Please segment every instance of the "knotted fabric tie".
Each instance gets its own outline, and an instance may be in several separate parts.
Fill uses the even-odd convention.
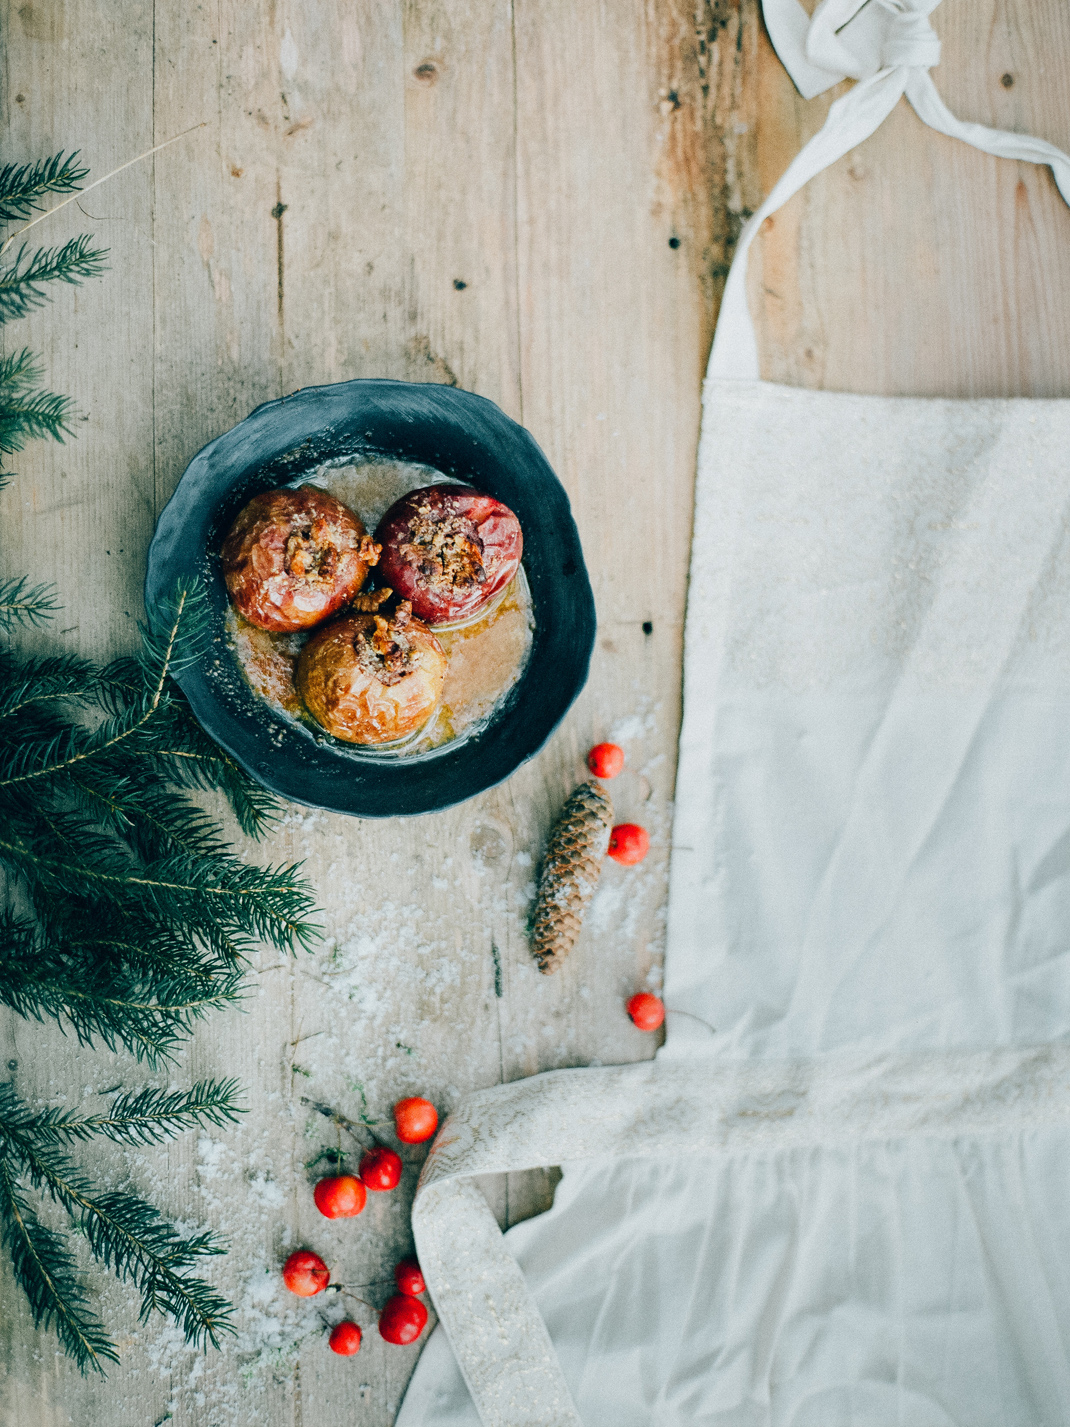
[[[940,61],[940,42],[929,19],[940,0],[821,0],[810,18],[798,0],[762,0],[765,23],[777,53],[803,98],[812,98],[849,77],[859,82],[832,105],[824,127],[796,157],[743,230],[727,282],[708,371],[709,377],[721,380],[758,380],[758,352],[745,294],[746,254],[759,226],[810,179],[872,134],[904,95],[925,124],[996,156],[1050,165],[1062,196],[1070,205],[1070,157],[1045,140],[958,120],[942,101],[928,70]]]
[[[803,96],[809,99],[845,78],[866,79],[886,69],[929,69],[940,61],[940,41],[928,19],[939,0],[856,0],[822,0],[811,19],[795,0],[766,0],[764,8],[767,27],[778,54]]]

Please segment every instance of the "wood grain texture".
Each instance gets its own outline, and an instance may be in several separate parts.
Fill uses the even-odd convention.
[[[3,0],[3,109],[11,158],[80,146],[95,175],[194,123],[202,128],[54,220],[48,242],[88,227],[112,249],[110,273],[8,331],[44,354],[50,382],[78,399],[89,418],[68,447],[33,446],[0,501],[3,570],[56,581],[67,615],[35,640],[100,655],[132,647],[146,549],[156,517],[193,453],[259,403],[304,385],[369,375],[456,383],[489,397],[530,428],[570,491],[598,602],[600,633],[589,686],[546,751],[501,788],[440,816],[372,824],[294,808],[253,859],[304,859],[323,906],[326,940],[317,955],[258,967],[246,1007],[207,1025],[173,1074],[236,1074],[250,1090],[240,1130],[186,1138],[163,1151],[96,1160],[109,1182],[134,1181],[176,1217],[221,1228],[235,1246],[215,1275],[239,1303],[241,1336],[222,1353],[187,1354],[158,1320],[139,1328],[127,1294],[100,1278],[104,1313],[120,1325],[125,1364],[103,1385],[83,1383],[33,1328],[5,1269],[0,1269],[0,1421],[120,1427],[392,1421],[417,1351],[387,1348],[373,1331],[353,1363],[331,1357],[315,1314],[268,1292],[287,1249],[307,1243],[375,1304],[408,1239],[408,1207],[422,1152],[411,1152],[401,1192],[374,1201],[356,1223],[328,1224],[313,1210],[307,1162],[341,1136],[305,1099],[381,1118],[401,1093],[429,1093],[443,1110],[467,1090],[558,1066],[626,1062],[654,1051],[623,1017],[622,1002],[660,962],[699,388],[733,235],[828,106],[799,101],[762,35],[756,0],[391,0],[227,0],[189,5],[147,0]],[[1046,172],[992,161],[932,135],[906,112],[780,214],[751,263],[766,372],[778,380],[859,390],[1067,393],[1067,225]],[[956,111],[1070,141],[1070,115],[1058,81],[1070,55],[1067,19],[1059,0],[946,0],[936,16],[947,46],[937,83]],[[623,741],[630,769],[610,786],[619,817],[645,823],[655,848],[640,870],[607,867],[589,926],[559,974],[540,978],[529,958],[523,923],[545,834],[597,738]],[[147,1077],[126,1059],[78,1051],[53,1030],[0,1017],[1,1054],[22,1093],[48,1100]],[[554,1173],[490,1180],[485,1187],[504,1223],[547,1206]]]

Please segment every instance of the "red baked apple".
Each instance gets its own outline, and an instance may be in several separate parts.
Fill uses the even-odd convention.
[[[447,669],[447,657],[433,634],[421,621],[412,618],[409,604],[403,601],[391,618],[376,614],[361,614],[340,618],[312,636],[301,651],[295,673],[296,687],[310,713],[330,734],[344,741],[364,745],[391,743],[417,731],[430,718],[441,693]]]
[[[498,500],[463,486],[445,484],[426,487],[408,493],[389,509],[378,526],[375,539],[382,545],[379,577],[412,604],[414,614],[431,626],[469,619],[501,592],[517,572],[523,549],[522,530],[515,514]]]
[[[221,549],[224,576],[230,599],[239,613],[256,626],[275,632],[293,632],[316,625],[346,605],[365,583],[369,568],[379,560],[379,549],[356,515],[329,494],[311,486],[272,490],[253,497],[238,515]]]

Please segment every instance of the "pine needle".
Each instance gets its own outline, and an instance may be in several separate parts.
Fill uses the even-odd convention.
[[[204,653],[208,638],[208,606],[201,590],[181,585],[150,614],[138,654],[103,667],[67,653],[26,656],[0,645],[0,867],[17,905],[0,908],[0,1002],[25,1019],[52,1021],[87,1047],[100,1044],[153,1066],[166,1062],[204,1014],[240,1000],[245,959],[263,943],[292,952],[315,942],[311,893],[296,866],[257,867],[235,856],[214,816],[187,796],[192,791],[223,793],[246,833],[260,837],[277,815],[278,804],[202,731],[173,680]],[[26,1106],[9,1085],[0,1084],[0,1236],[37,1326],[51,1329],[83,1372],[100,1372],[117,1359],[116,1347],[91,1307],[89,1288],[63,1233],[41,1222],[30,1194],[47,1197],[66,1211],[97,1264],[137,1287],[143,1319],[156,1310],[173,1318],[191,1344],[215,1344],[232,1329],[230,1304],[192,1268],[224,1248],[210,1233],[184,1237],[149,1204],[130,1191],[99,1191],[69,1156],[76,1145],[99,1138],[148,1147],[194,1127],[227,1127],[241,1112],[233,1080],[209,1080],[187,1089],[125,1089],[100,1113]],[[0,359],[0,453],[13,453],[32,438],[69,436],[75,408],[67,398],[42,389],[40,364],[25,348]],[[20,250],[0,276],[0,324],[21,317],[44,301],[55,281],[80,282],[101,272],[104,254],[83,235],[53,249]],[[0,223],[40,210],[47,194],[78,191],[87,173],[73,153],[37,163],[0,167]],[[43,623],[57,609],[53,590],[17,577],[0,581],[0,630]],[[4,242],[2,252],[54,208],[35,217]]]
[[[40,209],[46,195],[54,193],[67,193],[80,190],[89,170],[78,162],[78,151],[66,156],[61,152],[49,158],[33,164],[20,165],[10,164],[0,168],[0,223],[14,221]]]
[[[103,272],[107,250],[92,248],[88,235],[79,235],[58,248],[38,250],[27,258],[25,247],[20,248],[12,265],[0,273],[0,323],[19,318],[48,299],[44,284],[56,281],[78,284]]]
[[[0,628],[8,629],[17,624],[41,625],[50,619],[58,607],[53,587],[44,585],[30,586],[25,576],[0,582]],[[10,689],[2,689],[0,693],[0,702],[10,696]],[[2,413],[0,413],[0,449],[2,449]]]

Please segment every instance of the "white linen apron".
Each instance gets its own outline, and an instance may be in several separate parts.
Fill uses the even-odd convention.
[[[961,124],[942,105],[927,71],[940,55],[925,0],[823,0],[810,22],[795,0],[764,0],[771,37],[804,95],[851,75],[858,78],[746,228],[728,281],[705,389],[685,651],[685,692],[671,873],[666,998],[719,1028],[675,1024],[654,1064],[554,1072],[471,1096],[445,1124],[423,1174],[412,1217],[419,1255],[440,1319],[414,1375],[397,1427],[696,1427],[893,1427],[1056,1427],[1070,1411],[1070,401],[889,399],[797,390],[762,382],[745,293],[746,250],[762,221],[813,175],[873,132],[904,93],[926,122],[996,154],[1048,163],[1070,202],[1070,159],[1042,141]],[[502,1235],[470,1175],[564,1163],[553,1210]]]

